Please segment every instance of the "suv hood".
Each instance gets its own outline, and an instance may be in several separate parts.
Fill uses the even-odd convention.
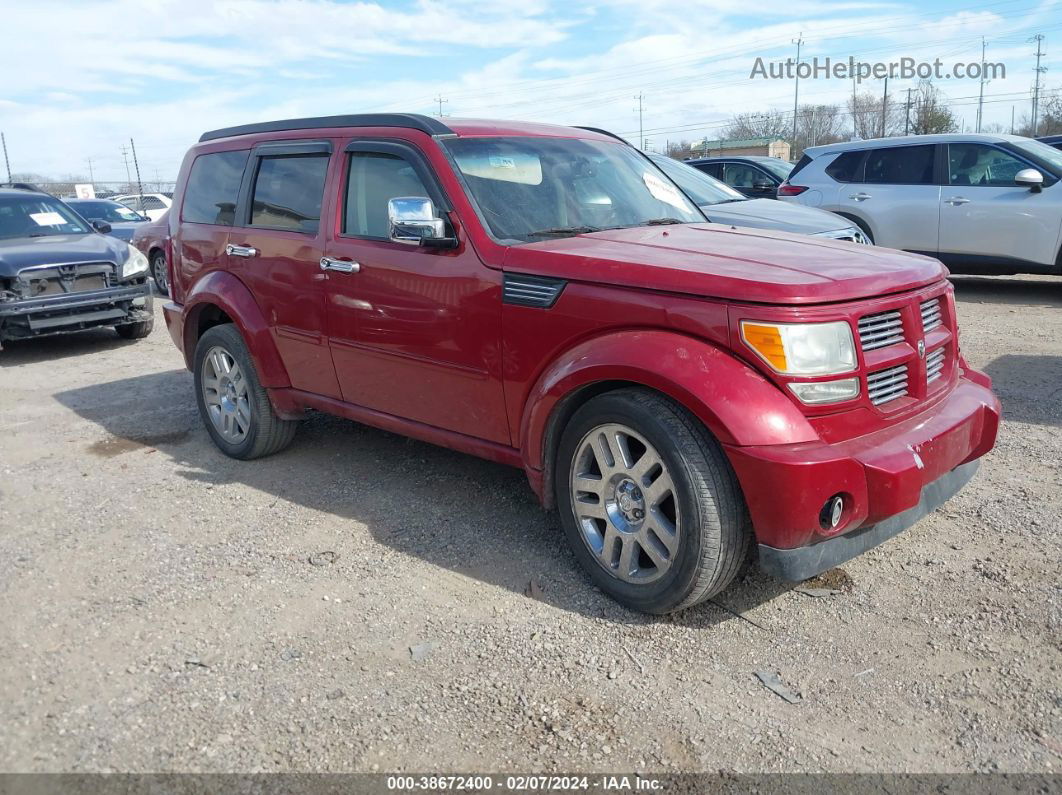
[[[794,233],[813,234],[850,228],[855,224],[833,213],[815,208],[768,199],[749,199],[749,200],[702,206],[702,210],[711,222],[756,228],[774,229]]]
[[[686,224],[612,230],[510,247],[503,263],[504,270],[573,280],[704,296],[742,302],[801,305],[845,301],[913,289],[937,282],[948,272],[936,259],[889,249],[764,230],[740,229],[714,224]]]
[[[40,237],[25,237],[0,239],[0,277],[13,278],[21,269],[39,265],[64,264],[78,262],[96,262],[105,261],[120,264],[128,257],[127,243],[98,233],[90,233],[78,235],[48,235]]]

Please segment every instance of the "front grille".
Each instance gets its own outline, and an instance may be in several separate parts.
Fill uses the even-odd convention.
[[[928,354],[926,358],[926,377],[927,383],[931,383],[942,375],[946,354],[946,347],[941,347]]]
[[[903,340],[903,326],[900,312],[894,310],[866,316],[859,319],[858,323],[861,346],[864,351],[872,350],[895,344]]]
[[[867,390],[870,401],[876,406],[904,396],[908,394],[908,374],[906,365],[900,365],[872,373],[867,376]]]
[[[923,332],[927,332],[943,324],[939,297],[920,303]]]
[[[115,264],[107,262],[86,262],[57,265],[34,266],[20,270],[15,285],[24,298],[49,297],[65,295],[70,293],[102,290],[115,286],[117,282]]]

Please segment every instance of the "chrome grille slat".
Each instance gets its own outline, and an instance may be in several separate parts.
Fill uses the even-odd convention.
[[[906,365],[900,365],[868,374],[867,379],[867,392],[872,405],[879,405],[904,396],[908,395],[908,374]]]
[[[903,341],[903,326],[900,312],[896,310],[884,312],[865,316],[859,319],[858,324],[861,346],[864,351],[885,347]]]
[[[940,348],[927,355],[926,360],[927,383],[930,383],[941,376],[945,362],[946,352],[946,348]]]
[[[934,298],[921,303],[920,309],[923,331],[929,331],[941,325],[942,323],[942,315],[939,298]]]

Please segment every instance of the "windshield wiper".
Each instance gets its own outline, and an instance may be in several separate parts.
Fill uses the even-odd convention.
[[[747,201],[750,199],[742,197],[744,198],[729,198],[721,200],[716,202],[712,202],[712,206],[720,204],[732,203],[739,202]]]
[[[536,236],[549,236],[576,235],[602,231],[602,228],[591,226],[573,226],[571,227],[559,227],[533,231],[526,233],[527,237]]]
[[[638,225],[643,226],[666,225],[679,224],[688,223],[685,221],[671,217],[665,217],[661,218],[652,219],[642,222]]]

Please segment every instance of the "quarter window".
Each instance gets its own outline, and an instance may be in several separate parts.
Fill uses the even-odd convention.
[[[199,155],[193,163],[183,199],[182,219],[187,222],[231,226],[234,222],[236,204],[249,150],[238,150]]]
[[[885,148],[870,151],[865,168],[865,183],[903,185],[932,184],[935,145],[919,145]]]
[[[343,232],[354,237],[389,238],[388,203],[390,199],[402,197],[430,197],[423,182],[410,162],[399,156],[380,152],[355,152],[350,155],[350,164],[344,216]]]
[[[303,232],[316,233],[319,226],[325,180],[329,159],[327,155],[288,155],[261,157],[252,195],[251,225]]]
[[[841,154],[825,168],[825,173],[836,181],[846,183],[861,182],[863,178],[861,166],[865,151],[849,151]]]
[[[958,144],[949,144],[949,181],[951,185],[996,186],[1014,186],[1014,178],[1018,171],[1029,167],[1014,156],[988,145],[966,143]]]

